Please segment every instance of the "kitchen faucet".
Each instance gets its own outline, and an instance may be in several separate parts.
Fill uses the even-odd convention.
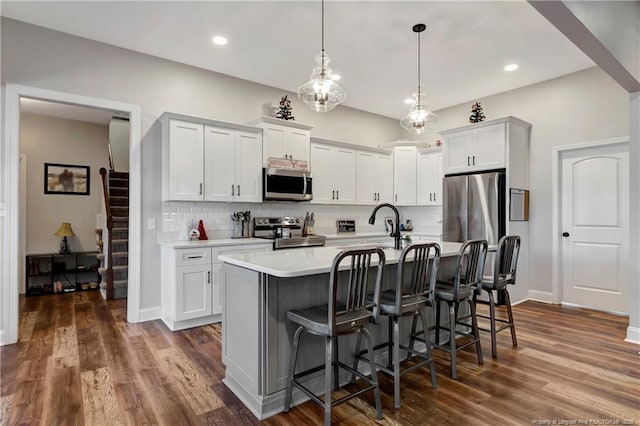
[[[383,203],[376,206],[373,211],[368,221],[369,224],[374,225],[375,223],[375,216],[378,210],[383,207],[389,207],[394,211],[395,215],[395,227],[394,231],[390,233],[390,237],[394,237],[394,247],[397,251],[401,249],[401,236],[399,226],[400,220],[400,216],[398,211],[396,207],[391,204],[387,203]]]

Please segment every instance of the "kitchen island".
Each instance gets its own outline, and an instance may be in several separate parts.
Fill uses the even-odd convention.
[[[283,411],[291,341],[296,327],[286,320],[287,311],[327,303],[329,274],[334,257],[343,249],[357,247],[319,247],[270,252],[231,254],[219,256],[219,260],[223,262],[221,297],[223,305],[222,322],[222,360],[226,367],[224,382],[253,413],[259,419],[263,419]],[[313,336],[303,335],[299,350],[298,369],[305,369],[324,363],[324,340]],[[461,243],[440,242],[442,260],[439,274],[450,277]],[[386,259],[383,287],[393,286],[400,251],[383,247]],[[345,336],[340,339],[339,354],[340,360],[352,360],[355,349],[355,336]],[[368,327],[374,339],[374,344],[386,340],[386,319],[381,319],[378,324],[372,324]],[[319,376],[312,379],[308,385],[311,390],[320,393],[323,388],[321,371]],[[292,403],[297,404],[309,398],[302,393],[294,390]],[[410,326],[410,319],[402,325],[407,339]],[[342,384],[350,378],[345,375],[340,378]],[[380,353],[380,359],[387,355]]]

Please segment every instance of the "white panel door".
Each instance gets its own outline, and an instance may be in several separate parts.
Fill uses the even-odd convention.
[[[235,185],[234,178],[235,135],[233,130],[205,125],[204,150],[205,176],[204,190],[205,194],[204,199],[208,201],[232,201],[232,185]]]
[[[210,265],[196,265],[192,266],[176,268],[176,321],[192,319],[210,315],[212,314],[211,272]]]
[[[467,172],[473,167],[471,164],[471,156],[473,136],[472,130],[468,130],[448,136],[445,142],[444,153],[445,166],[444,164],[445,174]]]
[[[312,183],[313,187],[313,198],[312,203],[331,204],[335,202],[335,188],[333,187],[332,148],[325,145],[312,143],[310,155],[311,164],[310,168],[312,172],[313,179]]]
[[[393,159],[391,155],[380,154],[375,157],[374,170],[375,181],[376,183],[377,200],[376,204],[383,203],[393,203]]]
[[[474,141],[475,145],[472,154],[471,163],[474,168],[478,170],[486,170],[505,167],[505,123],[500,123],[479,128],[474,130]]]
[[[279,158],[283,158],[285,154],[286,132],[287,129],[279,126],[270,126],[268,127],[264,127],[263,131],[264,149],[263,148],[264,156],[264,165],[267,166],[269,157]]]
[[[235,195],[234,201],[253,202],[262,202],[262,169],[261,165],[262,157],[262,145],[260,135],[256,133],[244,132],[237,132],[235,139],[235,191],[232,191]]]
[[[170,120],[169,125],[169,200],[199,201],[203,199],[202,187],[203,183],[203,125],[179,120]]]
[[[358,151],[356,161],[356,200],[358,204],[367,205],[373,205],[377,204],[377,195],[375,173],[375,166],[376,156],[374,153],[363,151]]]
[[[396,147],[394,150],[394,203],[400,205],[416,205],[417,189],[417,152],[416,147]]]
[[[310,132],[306,130],[296,129],[288,129],[287,133],[286,154],[291,156],[295,160],[309,161],[310,137]]]
[[[607,311],[629,312],[628,291],[629,211],[629,158],[626,145],[615,145],[565,152],[562,157],[562,230],[562,300],[565,302]]]
[[[355,204],[356,198],[355,192],[356,178],[356,159],[355,150],[346,148],[335,148],[333,152],[333,158],[332,162],[334,187],[336,191],[336,202],[340,204]]]

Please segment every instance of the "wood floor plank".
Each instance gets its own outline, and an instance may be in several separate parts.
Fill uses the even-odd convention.
[[[82,392],[82,396],[84,419],[90,425],[108,424],[115,425],[123,425],[124,422],[116,393],[107,368],[101,368],[96,370],[81,372]]]
[[[221,359],[221,324],[216,324],[172,333],[161,321],[126,324],[126,300],[103,301],[98,292],[79,292],[72,294],[20,298],[20,342],[0,348],[0,424],[43,425],[75,424],[79,425],[114,424],[139,425],[253,425],[290,426],[322,424],[323,409],[310,401],[260,422],[222,382],[225,372]],[[480,333],[485,362],[479,366],[473,347],[458,353],[458,381],[449,378],[450,362],[448,352],[435,351],[438,388],[432,389],[428,369],[418,369],[401,377],[401,409],[394,409],[393,382],[389,376],[379,373],[384,420],[376,421],[372,392],[366,393],[333,409],[332,421],[334,425],[530,425],[534,420],[583,421],[594,419],[628,420],[640,425],[640,365],[637,346],[624,341],[628,319],[591,310],[532,302],[525,302],[514,307],[519,346],[513,348],[508,330],[498,334],[498,358],[491,358],[489,333]],[[346,387],[350,391],[363,385],[357,383]]]

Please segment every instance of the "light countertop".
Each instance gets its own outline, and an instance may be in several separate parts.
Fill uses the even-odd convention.
[[[329,272],[334,258],[345,247],[317,247],[315,248],[303,248],[270,252],[228,254],[219,256],[218,259],[223,262],[270,275],[286,278],[325,273]],[[451,242],[440,243],[441,251],[441,257],[457,256],[462,244]],[[383,248],[387,265],[397,263],[401,252],[390,247]],[[371,247],[371,245],[364,245],[347,246],[351,248],[364,247]]]
[[[174,248],[186,248],[209,247],[226,246],[249,245],[262,244],[269,245],[274,244],[272,240],[260,238],[229,238],[227,239],[214,239],[206,240],[184,241],[162,241],[158,243],[164,246]]]

